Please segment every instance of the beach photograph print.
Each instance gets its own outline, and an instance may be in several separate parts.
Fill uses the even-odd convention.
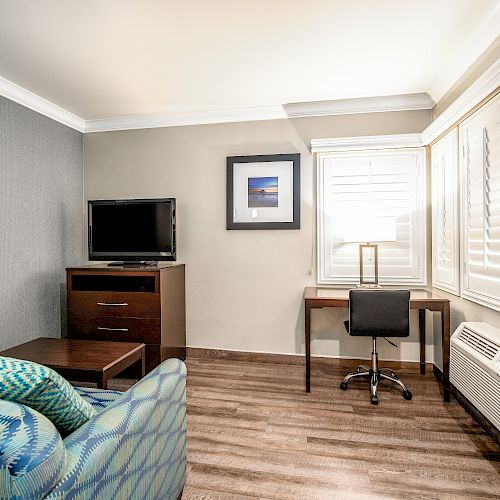
[[[248,208],[271,207],[278,207],[278,177],[248,177]]]

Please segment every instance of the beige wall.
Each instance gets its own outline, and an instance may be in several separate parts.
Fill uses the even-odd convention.
[[[421,132],[431,120],[429,111],[414,111],[358,115],[165,128],[85,134],[85,191],[87,199],[108,198],[176,197],[178,202],[178,260],[187,264],[187,333],[189,346],[263,352],[303,353],[303,310],[302,297],[304,286],[315,284],[315,268],[312,275],[307,274],[314,256],[315,228],[314,216],[315,184],[312,158],[308,148],[311,138]],[[226,172],[225,161],[227,156],[280,153],[301,152],[301,230],[229,231],[225,229]],[[313,313],[313,354],[368,357],[370,346],[366,339],[348,338],[342,326],[346,311],[318,310]],[[415,328],[411,337],[403,342],[401,350],[381,344],[381,358],[418,360],[418,339]],[[429,356],[433,350],[429,339]]]
[[[406,112],[393,112],[329,116],[310,118],[296,118],[291,120],[294,128],[300,136],[304,144],[309,147],[312,139],[340,137],[348,137],[378,135],[384,135],[421,132],[430,122],[430,112],[425,110]]]

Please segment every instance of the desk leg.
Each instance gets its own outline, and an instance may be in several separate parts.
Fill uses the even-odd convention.
[[[309,393],[310,391],[310,324],[311,308],[306,301],[305,308],[305,343],[306,365],[306,392]]]
[[[449,373],[450,351],[450,305],[448,302],[444,304],[441,313],[442,335],[442,344],[443,366],[443,384],[444,402],[450,402],[450,388]]]
[[[425,353],[426,345],[425,346],[426,338],[425,312],[425,309],[419,309],[419,330],[420,352],[420,373],[425,376],[426,370],[426,357]]]

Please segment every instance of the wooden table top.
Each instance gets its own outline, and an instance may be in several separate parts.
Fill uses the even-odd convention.
[[[146,344],[137,343],[82,340],[69,339],[47,338],[43,337],[0,352],[0,356],[4,356],[38,363],[56,369],[73,369],[85,371],[107,371],[119,362],[141,350]]]
[[[304,298],[307,300],[330,300],[328,299],[343,301],[343,300],[348,301],[349,295],[349,290],[354,288],[333,288],[311,287],[305,287]],[[424,289],[410,289],[410,301],[417,300],[429,302],[448,302],[450,300],[432,291]]]

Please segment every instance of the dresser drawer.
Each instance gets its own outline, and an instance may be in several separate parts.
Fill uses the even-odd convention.
[[[68,310],[77,316],[102,317],[125,317],[148,318],[161,318],[160,293],[128,292],[102,292],[72,291],[68,293]]]
[[[161,319],[151,318],[146,319],[109,317],[104,316],[98,317],[86,317],[70,315],[68,319],[68,337],[78,339],[118,341],[149,343],[157,344],[161,343]]]

